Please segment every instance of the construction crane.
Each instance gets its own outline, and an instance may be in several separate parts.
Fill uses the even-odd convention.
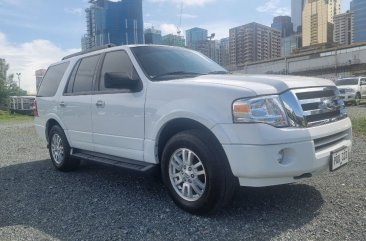
[[[179,25],[175,27],[177,27],[177,35],[180,36],[181,34],[182,17],[183,11],[183,0],[182,0],[180,6],[180,10],[179,21]]]

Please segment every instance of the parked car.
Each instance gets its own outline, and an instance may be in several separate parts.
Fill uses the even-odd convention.
[[[353,77],[349,78],[346,78],[340,79],[336,81],[336,84],[341,94],[341,97],[347,105],[347,103],[352,103],[356,105],[359,105],[362,99],[366,99],[366,77]]]
[[[34,104],[35,96],[10,96],[9,99],[9,110],[11,114],[17,113],[20,114],[29,115],[33,115]]]
[[[200,53],[179,47],[134,45],[100,49],[96,51],[74,54],[49,67],[41,84],[36,100],[36,112],[35,125],[39,135],[47,141],[50,155],[54,166],[61,171],[74,170],[79,164],[80,159],[95,161],[144,172],[159,167],[164,182],[172,198],[177,205],[188,212],[202,214],[215,211],[230,201],[234,192],[239,185],[244,186],[259,187],[292,183],[325,171],[335,171],[349,161],[352,136],[351,123],[337,88],[330,80],[303,77],[264,75],[234,75]]]

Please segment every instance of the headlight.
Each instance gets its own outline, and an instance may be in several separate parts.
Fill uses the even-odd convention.
[[[353,93],[356,91],[354,89],[350,88],[349,89],[345,89],[345,93]]]
[[[242,99],[238,100],[233,103],[233,119],[235,123],[264,123],[269,124],[276,127],[284,127],[289,126],[288,120],[281,101],[278,95],[272,96],[267,96],[249,99]]]

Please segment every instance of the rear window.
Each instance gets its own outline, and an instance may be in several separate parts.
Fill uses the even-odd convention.
[[[37,96],[40,97],[51,97],[55,95],[56,93],[61,80],[65,72],[69,65],[69,62],[65,62],[60,64],[49,67],[43,79],[39,90]]]

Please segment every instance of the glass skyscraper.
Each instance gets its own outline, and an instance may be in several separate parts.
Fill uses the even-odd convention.
[[[198,49],[202,44],[202,43],[207,41],[208,37],[208,30],[196,27],[188,30],[186,30],[186,41],[187,47],[195,50],[199,50]]]
[[[144,33],[145,39],[145,44],[158,44],[156,45],[162,44],[162,35],[160,30],[157,30],[152,27],[152,28],[145,29]]]
[[[297,32],[299,27],[303,26],[302,25],[302,14],[304,6],[304,0],[291,0],[291,16],[293,24],[293,28],[294,32]]]
[[[293,32],[293,24],[291,21],[291,17],[287,16],[276,16],[278,17],[274,17],[273,22],[271,26],[272,28],[276,29],[281,32],[281,36],[282,38],[290,36]]]
[[[353,21],[354,19],[353,25],[354,23],[353,31],[354,43],[361,42],[366,42],[366,0],[353,0],[350,5],[350,9],[353,14]]]
[[[144,44],[143,25],[142,4],[142,0],[126,0],[114,2],[106,0],[90,0],[91,6],[86,9],[87,34],[82,38],[83,48],[91,48],[101,46],[107,44],[123,45],[130,44]]]

